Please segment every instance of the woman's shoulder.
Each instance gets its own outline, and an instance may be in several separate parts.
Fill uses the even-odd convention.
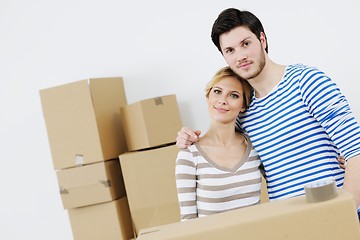
[[[179,149],[179,154],[186,154],[194,156],[195,155],[199,152],[198,148],[198,144],[197,143],[193,143],[193,144],[186,148]]]
[[[244,140],[247,144],[251,144],[251,141],[249,135],[244,132],[236,132],[238,136]]]
[[[253,145],[249,136],[248,134],[247,136],[247,134],[243,132],[239,132],[239,134],[241,134],[245,139],[248,147],[250,151],[250,156],[258,156],[258,154]]]

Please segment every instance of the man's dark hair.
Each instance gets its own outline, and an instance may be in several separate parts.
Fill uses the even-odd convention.
[[[261,22],[255,15],[248,11],[241,11],[237,9],[233,8],[229,8],[224,10],[223,10],[215,21],[212,28],[211,37],[213,42],[220,52],[222,52],[221,50],[219,38],[222,34],[226,33],[237,27],[242,26],[248,28],[251,32],[255,34],[260,41],[260,35],[262,31],[266,37],[265,32]],[[268,45],[266,39],[266,47],[265,51],[268,52]]]

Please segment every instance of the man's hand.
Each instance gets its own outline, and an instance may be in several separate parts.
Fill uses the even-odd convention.
[[[195,142],[199,141],[200,136],[201,132],[200,130],[196,130],[194,131],[186,127],[182,127],[180,131],[178,133],[176,140],[176,146],[179,148],[186,148],[193,144]]]
[[[344,169],[346,169],[346,162],[344,156],[339,156],[337,159],[341,168]]]

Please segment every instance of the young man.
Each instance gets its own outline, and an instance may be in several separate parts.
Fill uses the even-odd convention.
[[[254,90],[251,104],[247,110],[237,118],[237,129],[245,131],[249,136],[264,165],[270,200],[287,198],[304,194],[304,184],[319,180],[331,178],[335,179],[337,186],[342,187],[354,195],[357,206],[360,206],[360,128],[352,114],[347,100],[332,80],[318,69],[300,64],[290,65],[280,65],[274,62],[269,58],[267,41],[264,29],[259,19],[250,12],[231,8],[222,11],[214,23],[211,34],[212,40],[232,70],[250,83]],[[181,148],[187,147],[198,139],[200,132],[191,130],[185,127],[178,133],[177,146]],[[341,169],[337,160],[339,154],[344,155],[347,162],[345,171]]]

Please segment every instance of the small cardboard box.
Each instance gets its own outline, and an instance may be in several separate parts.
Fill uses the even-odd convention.
[[[126,196],[124,183],[120,166],[119,159],[113,159],[115,160],[110,160],[67,169],[59,170],[56,172],[60,188],[60,192],[64,208],[73,208],[86,206],[111,201]]]
[[[119,156],[127,195],[133,224],[134,231],[138,233],[140,229],[180,221],[180,214],[177,195],[175,177],[175,162],[179,148],[173,145],[148,150],[125,153]]]
[[[225,240],[241,239],[252,240],[266,239],[269,240],[318,240],[322,239],[331,240],[337,240],[341,239],[356,240],[360,239],[360,227],[356,212],[355,202],[352,195],[340,189],[339,194],[336,198],[327,201],[316,203],[307,203],[305,196],[296,197],[291,199],[279,200],[204,217],[195,219],[185,222],[180,222],[146,229],[142,229],[137,240],[195,240],[199,239],[216,240],[220,239]]]
[[[97,78],[70,83],[59,86],[46,89],[40,90],[40,94],[43,112],[47,129],[48,136],[54,167],[56,169],[63,169],[85,164],[118,158],[119,154],[127,151],[125,138],[120,119],[120,115],[119,108],[127,104],[122,77],[115,77],[113,78]]]
[[[174,143],[178,132],[183,125],[181,119],[176,97],[176,95],[168,95],[165,96],[148,99],[124,106],[121,109],[121,114],[122,122],[126,138],[128,150],[131,151],[149,148],[171,143]]]
[[[90,206],[71,209],[68,209],[69,217],[73,234],[75,240],[98,240],[102,239],[111,240],[128,240],[134,237],[131,221],[128,205],[127,198],[125,197],[113,201]]]

